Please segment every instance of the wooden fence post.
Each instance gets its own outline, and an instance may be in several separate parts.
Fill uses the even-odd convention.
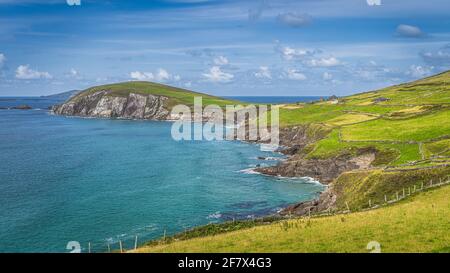
[[[111,251],[110,244],[108,243],[107,245],[108,251],[109,254]]]
[[[91,253],[91,244],[92,243],[88,242],[88,253]]]
[[[370,198],[369,200],[369,208],[371,208],[372,207],[371,200]]]
[[[123,249],[122,242],[123,241],[119,240],[120,252],[121,253],[123,253]]]
[[[135,239],[134,250],[136,250],[137,249],[138,237],[136,234]]]
[[[385,203],[387,203],[387,195],[384,196]]]
[[[345,201],[347,210],[348,211],[350,212],[350,209],[347,201],[346,203]]]

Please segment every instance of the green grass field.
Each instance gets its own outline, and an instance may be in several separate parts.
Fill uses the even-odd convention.
[[[362,210],[373,204],[381,204],[387,199],[391,200],[404,191],[417,189],[433,180],[437,181],[450,175],[450,71],[413,82],[341,98],[337,101],[325,101],[280,105],[280,127],[307,126],[307,135],[314,141],[296,155],[306,159],[324,159],[346,155],[357,155],[365,151],[373,151],[375,158],[370,169],[342,173],[331,185],[337,195],[336,209],[342,210],[349,206],[354,210]],[[183,235],[172,237],[172,243],[152,244],[139,250],[146,252],[342,252],[366,252],[367,242],[379,241],[384,252],[448,252],[450,244],[450,186],[444,188],[420,193],[406,201],[376,210],[308,220],[299,219],[255,226],[255,223],[236,223],[202,227]],[[101,90],[109,90],[114,96],[125,96],[131,93],[162,95],[169,97],[168,108],[178,104],[193,105],[194,96],[203,96],[203,105],[214,104],[221,106],[240,104],[238,102],[159,84],[144,82],[128,82],[91,88],[72,99]],[[176,239],[189,239],[176,242]]]
[[[162,242],[158,244],[138,249],[138,252],[278,252],[368,252],[367,248],[368,242],[375,241],[380,243],[382,252],[450,252],[450,238],[450,185],[444,187],[423,192],[393,205],[373,210],[342,215],[313,218],[301,218],[274,223],[212,236],[202,237],[167,244]]]

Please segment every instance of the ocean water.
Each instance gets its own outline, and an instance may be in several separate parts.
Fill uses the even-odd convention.
[[[322,185],[307,179],[292,179],[268,177],[251,172],[251,168],[260,165],[276,164],[283,157],[279,154],[260,151],[258,145],[232,141],[193,141],[175,142],[170,135],[171,123],[163,122],[72,118],[51,115],[46,109],[57,101],[38,98],[0,98],[0,108],[27,104],[40,109],[28,110],[0,110],[0,252],[68,252],[66,246],[69,241],[78,241],[86,252],[89,242],[93,251],[106,251],[109,243],[112,249],[117,249],[119,240],[124,241],[124,248],[131,248],[137,235],[139,243],[162,236],[165,230],[169,235],[195,226],[238,218],[249,218],[272,213],[281,207],[291,203],[314,198],[323,189]],[[260,160],[259,156],[270,157],[270,160]]]

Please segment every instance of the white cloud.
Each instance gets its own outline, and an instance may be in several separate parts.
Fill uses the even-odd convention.
[[[267,66],[260,66],[258,71],[254,73],[254,76],[257,78],[261,78],[272,79],[272,77],[271,72]]]
[[[278,15],[277,19],[280,23],[293,27],[300,27],[305,26],[311,23],[313,21],[312,20],[311,16],[305,13],[297,13],[290,12],[286,13],[283,13]]]
[[[78,71],[73,68],[71,68],[70,73],[71,76],[75,77],[79,76],[79,75]]]
[[[398,26],[396,31],[399,36],[407,37],[412,38],[417,38],[422,37],[424,33],[422,32],[420,28],[415,26],[402,24]]]
[[[1,69],[4,64],[6,60],[6,58],[4,54],[2,53],[0,53],[0,67]]]
[[[414,78],[423,78],[423,77],[431,75],[434,68],[434,67],[423,66],[417,65],[411,65],[408,71],[406,71],[406,75],[410,76]]]
[[[32,79],[51,79],[53,78],[52,75],[47,72],[41,72],[36,70],[30,69],[29,65],[20,65],[16,70],[16,78],[19,79],[31,80]]]
[[[278,48],[278,50],[281,54],[284,59],[287,60],[293,60],[302,58],[309,55],[312,55],[312,52],[305,49],[297,49],[286,46],[287,47],[284,47]]]
[[[331,74],[328,72],[324,72],[322,76],[323,80],[329,81],[327,80],[332,80],[333,78],[332,74]]]
[[[160,68],[155,72],[157,73],[147,72],[135,71],[130,73],[130,78],[134,80],[143,81],[148,81],[165,82],[174,81],[178,81],[182,78],[178,75],[174,75],[170,74],[166,69]]]
[[[286,69],[287,77],[292,80],[306,80],[307,78],[304,74],[295,69]]]
[[[330,67],[340,65],[340,61],[334,57],[328,57],[330,58],[326,58],[312,59],[307,62],[308,65],[316,67]]]
[[[225,57],[223,56],[219,56],[215,58],[214,57],[214,61],[213,59],[215,65],[219,65],[220,66],[229,64],[229,60]]]
[[[133,71],[135,72],[131,72],[130,75],[131,79],[135,80],[144,81],[150,81],[154,79],[154,77],[153,73],[149,72],[147,72]]]
[[[167,70],[160,68],[155,76],[155,80],[157,81],[161,81],[163,82],[168,80],[172,77],[171,76],[167,71]]]
[[[227,82],[231,81],[234,77],[235,76],[229,73],[223,72],[219,66],[214,66],[210,68],[209,73],[204,73],[203,76],[208,80],[206,81],[217,82]]]
[[[448,45],[443,47],[437,50],[421,52],[420,55],[425,62],[430,65],[434,66],[439,67],[446,70],[450,68],[450,44]]]

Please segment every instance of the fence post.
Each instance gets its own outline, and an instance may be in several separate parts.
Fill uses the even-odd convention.
[[[164,236],[163,237],[165,243],[166,240],[166,229],[164,229]]]
[[[110,244],[108,243],[107,245],[108,251],[109,254],[111,251]]]
[[[370,198],[369,200],[369,208],[371,208],[372,207],[371,200]]]
[[[136,234],[135,239],[134,250],[136,250],[137,249],[138,237]]]
[[[405,188],[403,188],[403,199],[405,196]]]
[[[347,210],[350,212],[350,208],[349,207],[348,202],[345,202]]]
[[[433,186],[433,180],[430,180],[430,187]]]
[[[399,198],[399,194],[400,193],[396,192],[396,199],[398,202]]]
[[[414,185],[413,191],[415,194],[416,190],[416,185]]]
[[[411,189],[412,188],[408,187],[408,195],[411,195]]]
[[[424,186],[424,184],[422,180],[421,186],[421,190],[423,190]]]
[[[88,253],[91,253],[91,244],[92,243],[88,242]]]
[[[119,240],[120,252],[121,253],[123,253],[123,249],[122,242],[123,241]]]
[[[385,203],[387,203],[387,195],[384,196]]]

